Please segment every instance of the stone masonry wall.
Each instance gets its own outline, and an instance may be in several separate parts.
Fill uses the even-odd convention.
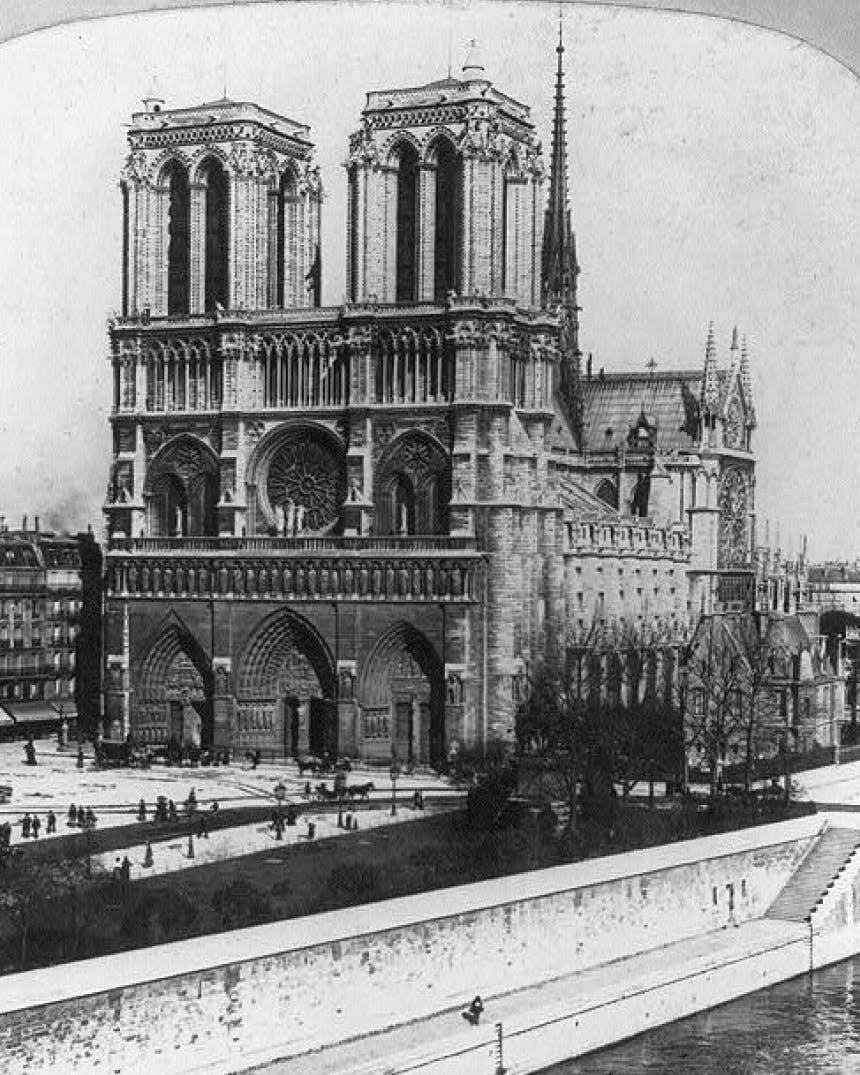
[[[794,822],[522,875],[285,923],[234,932],[77,964],[72,974],[40,970],[0,980],[0,1052],[7,1075],[62,1070],[89,1072],[157,1071],[165,1075],[208,1063],[235,1070],[268,1056],[285,1056],[464,1003],[471,995],[519,987],[761,915],[791,875],[823,822],[810,816]]]

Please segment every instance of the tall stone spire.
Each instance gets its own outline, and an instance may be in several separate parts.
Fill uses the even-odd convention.
[[[577,302],[577,278],[579,269],[568,201],[567,146],[565,117],[562,20],[560,11],[554,110],[549,199],[546,211],[543,236],[541,294],[543,308],[558,309],[560,321],[559,331],[560,373],[558,388],[559,401],[578,443],[582,446],[583,412],[582,395],[580,386],[579,309]]]
[[[714,413],[719,402],[719,387],[717,369],[716,348],[713,321],[709,325],[705,354],[702,390],[702,404],[704,413]]]
[[[752,391],[752,382],[748,349],[746,337],[743,338],[741,349],[741,355],[739,371],[740,381],[744,395],[745,403],[747,410],[747,420],[750,427],[754,427],[756,423],[755,410]]]
[[[555,93],[549,199],[545,217],[542,256],[542,290],[545,306],[570,305],[576,308],[577,278],[579,271],[576,258],[575,239],[571,225],[571,217],[568,202],[568,181],[563,59],[564,50],[561,17],[559,17],[559,37],[556,49],[558,58]]]

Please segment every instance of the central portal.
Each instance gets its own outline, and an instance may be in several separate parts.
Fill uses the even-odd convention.
[[[334,675],[331,658],[323,640],[307,621],[291,611],[284,610],[267,619],[253,635],[242,659],[237,685],[237,709],[236,746],[242,749],[258,748],[293,757],[309,754],[337,753],[337,730]]]

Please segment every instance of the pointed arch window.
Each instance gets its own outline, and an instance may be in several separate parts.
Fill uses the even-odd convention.
[[[617,509],[619,505],[618,487],[610,479],[604,479],[598,485],[596,491],[596,496],[610,506]]]
[[[410,302],[416,299],[417,203],[418,155],[413,146],[404,142],[398,149],[399,163],[397,178],[396,274],[395,298],[397,302]]]
[[[207,161],[202,170],[202,178],[206,193],[205,198],[205,272],[204,303],[206,311],[213,311],[218,303],[225,307],[229,306],[229,187],[226,172],[219,161],[212,159]]]
[[[189,209],[189,185],[186,170],[177,162],[173,162],[168,167],[164,177],[168,196],[167,301],[167,314],[187,314],[189,310],[190,284],[189,274],[190,252]]]
[[[438,142],[437,154],[435,204],[434,267],[434,299],[438,302],[443,301],[449,291],[459,292],[460,288],[459,271],[462,211],[461,198],[461,164],[459,156],[453,146],[444,138]]]

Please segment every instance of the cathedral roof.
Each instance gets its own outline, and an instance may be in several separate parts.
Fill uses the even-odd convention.
[[[642,417],[649,428],[656,428],[654,446],[659,453],[694,449],[697,442],[698,411],[702,384],[702,371],[665,371],[641,373],[598,374],[582,380],[584,411],[584,444],[591,451],[630,449],[630,432],[642,424]]]

